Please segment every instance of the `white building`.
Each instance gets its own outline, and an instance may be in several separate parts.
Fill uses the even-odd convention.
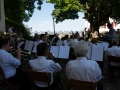
[[[5,22],[4,9],[4,0],[0,0],[0,32],[3,31],[1,32],[5,32]]]
[[[115,25],[114,20],[111,18],[109,18],[109,21],[112,25],[115,30],[120,29],[120,24]],[[109,29],[107,27],[107,22],[105,26],[105,23],[104,26],[100,26],[99,31],[100,32],[109,31]],[[85,26],[88,30],[90,28],[90,24],[86,19],[85,24]]]

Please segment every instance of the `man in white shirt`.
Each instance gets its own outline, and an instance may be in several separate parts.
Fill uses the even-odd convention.
[[[14,27],[12,24],[8,30],[9,33],[13,33],[13,30],[12,30]]]
[[[112,43],[112,47],[107,49],[105,55],[105,59],[107,63],[108,56],[113,56],[120,57],[120,48],[117,46],[119,43],[118,39],[114,38],[116,39],[113,39],[111,45]],[[120,66],[120,64],[111,62],[110,65],[114,67],[112,68],[111,69],[111,75],[113,78],[114,74],[114,70],[115,66]]]
[[[2,69],[5,75],[6,80],[7,79],[10,84],[16,84],[21,82],[25,80],[27,80],[28,82],[27,76],[28,78],[27,73],[27,72],[22,71],[20,67],[21,63],[21,50],[19,47],[17,50],[17,58],[15,58],[11,55],[13,54],[8,53],[7,50],[8,52],[10,48],[9,44],[9,40],[7,39],[3,39],[5,38],[0,37],[0,66]]]
[[[74,48],[75,44],[77,43],[80,38],[79,34],[78,34],[74,36],[74,38],[70,43],[70,48]]]
[[[72,60],[67,63],[66,68],[66,74],[68,78],[70,78],[78,80],[87,81],[94,82],[98,82],[101,78],[102,73],[100,68],[96,61],[91,60],[87,60],[86,56],[88,51],[88,44],[87,46],[86,42],[82,41],[80,41],[76,43],[74,48],[74,52],[77,57],[76,60]],[[97,90],[102,90],[102,86],[101,83],[98,83]]]
[[[38,44],[37,48],[37,52],[38,58],[33,60],[30,60],[29,62],[31,69],[31,70],[41,72],[47,72],[51,73],[51,84],[50,82],[52,89],[53,90],[54,87],[55,89],[55,87],[60,80],[59,77],[55,77],[54,79],[53,74],[55,72],[57,72],[61,70],[61,66],[53,60],[47,59],[46,60],[46,56],[47,56],[49,51],[47,50],[49,50],[47,44],[45,43],[42,43]],[[46,88],[48,85],[47,84],[43,82],[39,82],[35,81],[36,86],[40,89],[41,88]]]
[[[70,42],[69,44],[69,36],[67,35],[64,36],[63,45],[65,46],[69,46]]]
[[[46,40],[46,35],[45,34],[41,34],[40,36],[40,40],[34,42],[33,48],[32,52],[34,53],[34,58],[37,58],[37,52],[36,48],[39,43],[44,43],[42,42],[47,43],[45,42]]]

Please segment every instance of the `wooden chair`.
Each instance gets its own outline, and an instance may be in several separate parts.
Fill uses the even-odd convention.
[[[120,57],[112,56],[108,56],[108,75],[110,75],[110,68],[115,67],[116,69],[114,70],[119,70],[119,80],[120,78],[120,66],[111,66],[110,64],[111,62],[118,63],[120,64]]]
[[[10,90],[19,90],[20,86],[24,83],[22,82],[20,83],[15,85],[11,85],[7,80],[5,77],[4,73],[1,67],[0,68],[0,74],[3,80],[3,82],[7,85]]]
[[[50,81],[51,83],[51,74],[47,72],[38,72],[30,70],[28,71],[31,84],[32,88],[32,90],[36,90],[36,86],[34,82],[35,81],[46,82],[48,85],[48,89],[51,90]]]
[[[82,81],[73,79],[67,78],[68,90],[96,90],[97,83],[95,82]]]

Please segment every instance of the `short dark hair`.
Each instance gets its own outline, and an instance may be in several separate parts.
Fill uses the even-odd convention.
[[[114,38],[113,40],[112,38],[111,44],[112,42],[112,46],[117,46],[119,42],[120,41],[116,38]]]
[[[41,40],[45,35],[46,34],[41,34],[40,37]]]
[[[109,23],[106,25],[111,27],[113,26]]]
[[[48,45],[45,43],[41,43],[37,45],[37,55],[39,56],[43,56],[45,52],[48,48]]]
[[[64,38],[65,39],[69,38],[68,34],[67,36],[66,34]]]
[[[9,40],[6,38],[0,37],[0,48],[2,48],[6,43],[7,45]]]

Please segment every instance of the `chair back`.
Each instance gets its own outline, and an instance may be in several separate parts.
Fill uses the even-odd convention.
[[[47,72],[38,72],[30,70],[28,71],[31,84],[31,85],[33,89],[34,90],[36,90],[34,81],[46,82],[48,85],[49,90],[51,90],[50,81],[51,83],[51,74]]]
[[[5,83],[10,89],[10,90],[14,89],[13,88],[9,83],[5,77],[4,73],[1,67],[0,68],[0,74],[2,78]]]
[[[119,63],[120,63],[120,57],[112,56],[108,56],[108,65],[110,62]]]
[[[67,81],[68,86],[68,90],[96,90],[97,83],[95,82],[91,82],[78,80],[68,78]]]

